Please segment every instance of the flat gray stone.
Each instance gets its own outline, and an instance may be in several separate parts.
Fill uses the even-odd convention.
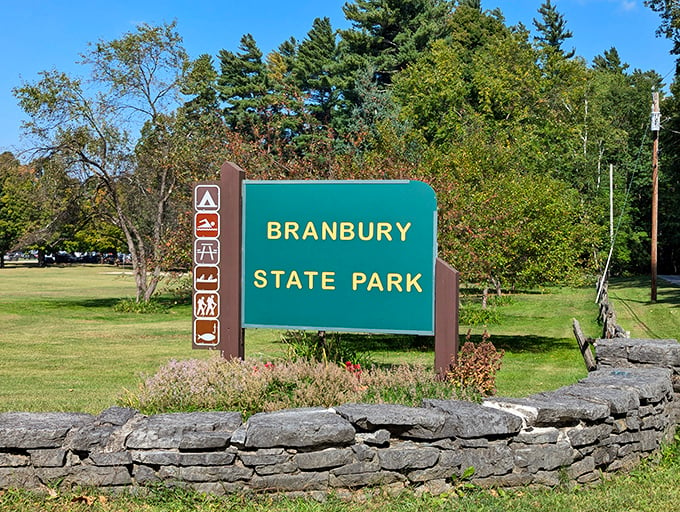
[[[382,429],[389,431],[392,435],[405,438],[430,440],[447,438],[455,436],[456,427],[454,417],[438,409],[430,408],[411,407],[393,404],[346,404],[335,408],[338,413],[358,428],[368,431],[376,431]]]
[[[355,438],[355,430],[350,423],[339,415],[327,409],[296,409],[266,413],[259,413],[252,416],[248,421],[246,427],[246,436],[244,444],[245,448],[271,448],[276,447],[303,448],[341,446],[352,444]]]
[[[609,405],[612,414],[617,415],[624,415],[631,411],[640,407],[639,394],[628,388],[617,388],[602,386],[577,384],[560,389],[561,392],[568,396],[572,396],[576,398],[602,403]]]
[[[139,413],[135,409],[115,406],[102,411],[96,418],[94,423],[97,425],[103,425],[122,426]]]
[[[563,442],[552,445],[531,445],[513,444],[511,448],[514,455],[514,463],[521,468],[528,468],[528,472],[532,473],[536,473],[541,470],[554,470],[564,466],[568,466],[575,461],[577,453],[568,442]]]
[[[385,471],[380,471],[376,472],[357,473],[341,474],[330,474],[329,479],[330,487],[343,487],[352,488],[368,486],[384,486],[399,482],[406,482],[406,477],[397,472]]]
[[[187,451],[194,450],[204,450],[224,448],[228,446],[232,434],[229,432],[220,431],[216,432],[192,432],[184,434],[181,436],[178,449]]]
[[[438,461],[440,453],[439,449],[432,447],[427,447],[412,445],[411,443],[387,448],[378,452],[379,461],[382,469],[397,471],[429,468],[434,466]]]
[[[94,416],[80,413],[42,413],[10,412],[8,413],[0,413],[0,448],[24,449],[45,448],[60,448],[69,431],[75,428],[94,423]]]
[[[30,461],[30,459],[28,455],[0,452],[0,468],[28,466]]]
[[[42,484],[34,469],[30,467],[14,467],[8,468],[0,467],[0,489],[18,488],[31,489],[37,488]]]
[[[263,491],[301,491],[326,490],[328,486],[329,476],[329,472],[314,472],[310,473],[290,474],[283,474],[260,476],[256,475],[250,480],[249,485],[251,489]]]
[[[83,452],[87,452],[95,450],[100,450],[107,444],[117,428],[111,425],[104,425],[98,426],[94,424],[90,424],[72,429],[68,434],[64,442],[64,447],[72,451]]]
[[[130,473],[126,467],[117,466],[103,467],[82,465],[65,468],[44,468],[36,469],[36,472],[43,482],[53,482],[60,480],[62,486],[114,487],[132,485],[132,479]]]
[[[558,390],[531,395],[528,399],[541,404],[537,423],[550,424],[568,423],[570,417],[577,420],[594,421],[605,419],[611,415],[611,411],[608,403],[582,399],[566,393],[564,389],[558,389]]]
[[[380,429],[373,432],[360,432],[356,434],[356,438],[357,442],[362,443],[373,446],[382,446],[380,447],[388,446],[391,438],[390,432],[384,429]]]
[[[234,482],[242,480],[248,480],[252,478],[254,471],[250,468],[245,468],[241,466],[229,465],[227,466],[208,466],[182,467],[178,470],[177,475],[178,479],[188,482]]]
[[[495,444],[486,448],[470,449],[462,450],[460,459],[461,469],[463,472],[469,467],[474,467],[474,477],[481,478],[485,478],[494,475],[503,475],[512,471],[514,464],[514,457],[513,452],[506,444]]]
[[[598,339],[595,344],[598,368],[603,367],[622,366],[622,362],[628,365],[648,365],[664,367],[675,367],[680,366],[680,344],[674,339],[646,339],[624,338],[615,338],[611,339]]]
[[[242,423],[241,413],[233,412],[197,412],[195,413],[168,413],[148,417],[135,428],[127,438],[126,446],[131,449],[163,449],[178,448],[189,438],[188,434],[199,432],[219,432],[231,435]]]
[[[349,464],[354,461],[353,451],[349,448],[330,448],[320,451],[299,453],[295,455],[294,459],[301,470],[325,470]]]
[[[662,368],[622,368],[618,369],[601,369],[590,373],[588,377],[580,381],[580,384],[587,386],[597,386],[612,387],[618,389],[629,389],[635,391],[641,399],[654,403],[661,401],[672,393],[671,370]]]
[[[66,459],[66,450],[59,448],[53,449],[41,449],[29,451],[31,458],[31,464],[35,467],[59,467],[63,466]]]
[[[520,431],[522,427],[522,418],[515,414],[501,410],[466,401],[425,399],[422,407],[440,410],[451,416],[453,420],[450,425],[456,437],[467,438],[480,438],[489,436],[508,435],[514,434]]]
[[[527,426],[556,426],[569,425],[583,420],[588,421],[602,420],[610,415],[610,407],[606,404],[583,400],[557,392],[537,394],[527,398],[497,398],[486,400],[488,404],[507,410],[514,410],[524,415]]]
[[[612,433],[613,427],[606,424],[601,424],[599,425],[585,427],[581,425],[567,431],[567,435],[573,447],[577,448],[594,444],[598,441],[604,439]]]
[[[258,466],[279,464],[287,462],[292,457],[282,448],[270,448],[268,449],[260,449],[253,452],[239,452],[238,456],[245,466]]]

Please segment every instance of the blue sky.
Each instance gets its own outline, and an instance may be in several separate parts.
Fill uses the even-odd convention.
[[[7,150],[17,152],[30,146],[30,141],[21,138],[21,123],[25,118],[12,93],[12,88],[37,80],[39,71],[54,69],[74,74],[81,73],[81,68],[76,63],[89,42],[113,40],[134,29],[140,23],[157,24],[177,20],[178,30],[191,57],[206,53],[216,56],[220,49],[236,50],[243,33],[252,33],[261,49],[267,53],[291,36],[302,39],[310,28],[314,18],[328,16],[336,29],[348,26],[341,9],[346,0],[194,0],[189,2],[178,0],[69,1],[47,0],[0,0],[0,46],[3,50],[0,57],[0,152]],[[653,69],[670,81],[674,67],[674,58],[669,55],[671,43],[654,35],[659,23],[659,17],[643,5],[643,0],[553,0],[574,35],[565,46],[588,60],[615,45],[621,57],[632,68]],[[530,29],[542,0],[482,0],[483,9],[501,8],[509,24],[523,23]]]

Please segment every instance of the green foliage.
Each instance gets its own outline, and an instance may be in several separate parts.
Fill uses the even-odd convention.
[[[281,338],[281,342],[285,344],[287,349],[287,358],[293,361],[301,360],[336,363],[342,365],[349,361],[369,367],[373,364],[369,355],[357,352],[354,348],[344,341],[341,333],[333,333],[302,331],[286,331]]]
[[[459,322],[461,325],[472,326],[486,326],[499,324],[501,319],[501,314],[496,307],[491,307],[483,308],[481,304],[467,303],[460,308],[459,315]]]
[[[615,205],[621,216],[614,255],[614,272],[646,269],[650,223],[646,138],[650,88],[661,86],[661,76],[651,71],[630,71],[613,47],[594,59],[592,68],[562,47],[572,35],[553,2],[543,1],[534,22],[539,36],[533,40],[524,25],[508,26],[500,10],[486,11],[478,0],[351,0],[342,8],[350,27],[336,31],[328,18],[316,18],[302,42],[291,38],[265,57],[250,33],[243,36],[237,51],[221,50],[215,60],[207,53],[190,63],[174,23],[156,27],[144,25],[114,41],[94,43],[83,59],[99,95],[87,96],[86,79],[54,71],[43,72],[38,81],[14,91],[30,119],[26,127],[44,149],[50,149],[52,172],[61,166],[76,181],[59,180],[59,186],[44,190],[67,191],[28,226],[49,225],[54,230],[28,240],[43,249],[69,239],[72,248],[86,240],[99,244],[107,233],[88,238],[78,234],[89,219],[96,217],[95,232],[105,223],[115,223],[132,254],[141,301],[152,297],[163,269],[188,269],[191,258],[191,182],[213,178],[221,162],[228,159],[241,165],[253,179],[421,179],[433,185],[439,197],[441,255],[477,284],[500,282],[504,287],[569,282],[589,273],[606,258],[608,210],[606,167],[616,166]],[[669,150],[662,155],[662,191],[669,200],[662,204],[660,262],[672,271],[680,242],[676,205],[677,159]],[[677,41],[677,12],[662,2],[648,0],[646,4],[662,15],[662,33]],[[664,147],[677,147],[677,100],[665,101]],[[0,226],[5,240],[16,239],[14,215],[21,209],[7,206],[10,196],[0,194]],[[109,112],[129,112],[140,132]],[[187,96],[180,107],[174,92]]]
[[[129,298],[127,299],[122,299],[113,306],[113,311],[120,313],[152,314],[165,313],[168,311],[168,306],[155,299],[147,301],[139,301],[135,299]]]

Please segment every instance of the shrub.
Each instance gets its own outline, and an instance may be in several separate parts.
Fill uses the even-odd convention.
[[[472,391],[485,396],[495,393],[495,383],[496,373],[500,369],[504,350],[498,351],[488,339],[490,335],[485,331],[482,337],[482,342],[478,344],[471,342],[469,332],[465,342],[459,351],[457,361],[455,361],[451,371],[447,373],[447,380],[457,385],[460,390]]]
[[[373,366],[373,362],[367,354],[358,352],[342,339],[342,335],[338,333],[332,333],[300,331],[287,331],[282,337],[281,341],[287,345],[287,359],[292,361],[301,360],[337,363],[341,365],[348,361],[361,364],[365,367]]]
[[[190,304],[192,299],[193,289],[193,276],[191,273],[181,272],[171,272],[168,275],[163,287],[164,292],[168,293],[173,298],[175,303]]]
[[[165,412],[208,410],[239,411],[246,417],[258,412],[302,407],[323,406],[327,407],[352,402],[379,403],[400,403],[406,405],[416,405],[424,398],[450,398],[456,395],[456,387],[454,383],[439,380],[431,370],[404,365],[384,369],[375,367],[365,369],[359,364],[348,361],[341,365],[325,362],[304,360],[267,362],[257,361],[225,360],[217,356],[204,360],[170,361],[155,374],[145,379],[135,392],[129,391],[119,400],[119,404],[137,409],[146,414]]]
[[[472,305],[466,305],[460,308],[460,312],[459,323],[463,325],[472,326],[482,326],[498,324],[500,321],[500,314],[495,307],[488,307],[485,309],[480,306]]]
[[[120,313],[154,314],[155,313],[164,313],[168,312],[168,307],[164,304],[155,299],[152,299],[148,301],[137,301],[131,298],[123,299],[113,305],[113,310]]]

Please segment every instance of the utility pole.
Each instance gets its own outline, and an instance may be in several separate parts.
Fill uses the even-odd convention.
[[[651,118],[651,129],[653,133],[652,174],[652,208],[651,231],[651,302],[656,302],[657,298],[657,248],[658,226],[658,151],[660,124],[659,95],[658,91],[653,91],[653,102]]]
[[[614,185],[613,182],[613,164],[610,163],[609,170],[609,189],[610,211],[610,243],[613,247],[614,241],[614,215],[613,192]]]

